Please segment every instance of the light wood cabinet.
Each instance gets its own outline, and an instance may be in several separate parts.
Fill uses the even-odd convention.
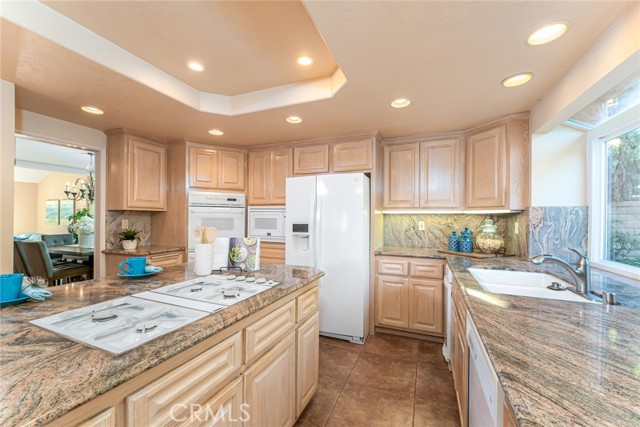
[[[332,171],[337,172],[366,171],[372,169],[372,146],[371,139],[351,142],[339,142],[332,144]]]
[[[503,427],[518,427],[517,419],[513,410],[506,399],[505,399],[503,403]]]
[[[443,334],[444,330],[443,286],[443,282],[440,280],[418,279],[412,278],[409,289],[409,305],[408,328],[412,330],[425,332],[435,334]]]
[[[268,263],[273,264],[285,264],[285,243],[260,241],[260,262]]]
[[[414,208],[419,206],[419,143],[411,143],[409,144],[403,144],[385,145],[383,148],[383,208]]]
[[[300,322],[313,313],[317,312],[319,308],[319,289],[317,288],[307,292],[298,298],[297,317],[298,322]]]
[[[455,138],[451,139],[424,142],[420,143],[420,208],[461,208],[463,172],[461,156],[461,139]]]
[[[110,408],[97,415],[81,423],[76,427],[116,427],[116,417],[115,408]]]
[[[202,404],[224,385],[226,379],[238,374],[242,365],[242,333],[236,333],[231,337],[126,398],[127,425],[131,427],[162,426],[176,424],[173,417],[179,418],[186,413],[191,404]]]
[[[245,189],[245,173],[246,153],[242,151],[229,150],[213,147],[190,146],[188,150],[189,166],[189,183],[191,188],[215,189],[228,190],[237,190],[241,191]]]
[[[242,427],[246,415],[243,411],[242,403],[243,399],[243,377],[239,376],[202,405],[199,409],[190,414],[184,422],[180,424],[180,427]]]
[[[277,427],[292,426],[296,418],[296,340],[295,331],[293,330],[272,349],[259,359],[245,371],[244,380],[245,400],[250,417],[246,423],[248,427],[253,426],[260,427],[264,426]]]
[[[294,165],[293,170],[294,175],[302,175],[328,173],[329,171],[329,144],[321,144],[319,145],[313,145],[298,147],[294,147],[293,152]]]
[[[376,323],[379,325],[407,329],[409,325],[408,303],[409,299],[409,279],[405,278],[385,276],[377,275],[377,290]]]
[[[250,363],[263,353],[286,334],[295,327],[296,321],[296,302],[292,301],[284,306],[267,315],[258,321],[253,323],[245,329],[245,359],[247,363]]]
[[[442,336],[444,332],[444,286],[443,282],[444,266],[444,261],[427,259],[406,259],[399,257],[377,257],[376,263],[377,275],[377,282],[375,300],[375,322],[377,326],[385,327],[438,336]]]
[[[245,153],[237,151],[230,151],[218,149],[219,165],[219,173],[218,188],[226,190],[245,190]]]
[[[286,202],[286,178],[293,176],[292,164],[293,149],[288,148],[276,150],[249,152],[248,205],[284,205]]]
[[[297,380],[296,417],[300,415],[303,410],[311,399],[318,387],[319,373],[319,314],[316,309],[316,313],[298,327],[297,332]]]
[[[524,118],[516,118],[508,120],[502,124],[474,132],[467,137],[466,160],[466,208],[493,209],[507,209],[516,210],[525,208],[528,196],[528,161],[529,157],[528,140],[528,120]]]
[[[214,149],[194,147],[189,147],[189,179],[190,187],[199,188],[214,189],[218,187],[218,151]]]
[[[459,299],[454,298],[454,305],[451,318],[452,322],[452,332],[451,365],[454,385],[459,412],[461,426],[466,427],[468,422],[468,350],[466,336],[466,309]],[[455,281],[452,285],[455,288],[459,287]]]
[[[162,143],[138,136],[123,130],[107,131],[108,136],[107,143],[107,210],[128,210],[161,211],[166,210],[167,176],[167,163],[166,146]]]

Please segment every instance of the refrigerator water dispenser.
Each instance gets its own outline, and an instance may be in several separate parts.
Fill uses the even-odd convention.
[[[292,238],[293,248],[292,253],[296,255],[308,255],[310,250],[310,243],[309,224],[292,224],[292,232],[291,236]]]

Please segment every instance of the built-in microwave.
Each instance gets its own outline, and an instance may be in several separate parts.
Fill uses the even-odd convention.
[[[286,221],[285,206],[252,206],[248,208],[248,236],[259,238],[264,241],[285,242]]]

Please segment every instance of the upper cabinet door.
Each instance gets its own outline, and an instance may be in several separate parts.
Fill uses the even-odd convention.
[[[218,184],[218,154],[217,150],[213,149],[194,147],[189,147],[189,169],[190,187],[197,188],[217,188]]]
[[[332,147],[332,157],[333,171],[338,172],[372,170],[372,146],[371,139],[367,139],[362,141],[334,143]]]
[[[253,205],[268,204],[270,197],[270,165],[271,151],[258,151],[249,153],[248,162],[248,204]]]
[[[270,192],[269,203],[276,205],[284,205],[286,201],[286,178],[293,176],[293,165],[292,163],[293,151],[290,147],[286,149],[275,150],[271,153],[270,182]]]
[[[166,161],[166,149],[163,145],[156,144],[140,138],[129,136],[128,187],[128,193],[127,204],[129,208],[160,210],[166,209],[166,192],[167,186]]]
[[[245,190],[245,152],[219,150],[219,173],[218,188],[232,190]]]
[[[329,147],[328,143],[323,145],[318,145],[299,147],[294,147],[294,175],[325,173],[329,172]]]
[[[419,143],[408,143],[410,144],[384,145],[383,150],[383,190],[384,198],[383,207],[388,208],[406,208],[417,207],[419,203]]]
[[[506,206],[506,127],[503,125],[469,136],[467,143],[466,174],[466,208],[502,208]]]
[[[462,168],[460,156],[461,152],[461,140],[457,139],[424,142],[420,144],[420,208],[459,208],[460,204],[462,185]]]

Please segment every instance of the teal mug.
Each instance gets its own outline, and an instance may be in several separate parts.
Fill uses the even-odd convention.
[[[140,275],[145,273],[146,261],[146,257],[132,257],[124,261],[119,263],[119,267],[122,271],[128,275]]]
[[[0,302],[12,301],[18,299],[21,292],[23,280],[23,274],[2,274],[0,277]]]

